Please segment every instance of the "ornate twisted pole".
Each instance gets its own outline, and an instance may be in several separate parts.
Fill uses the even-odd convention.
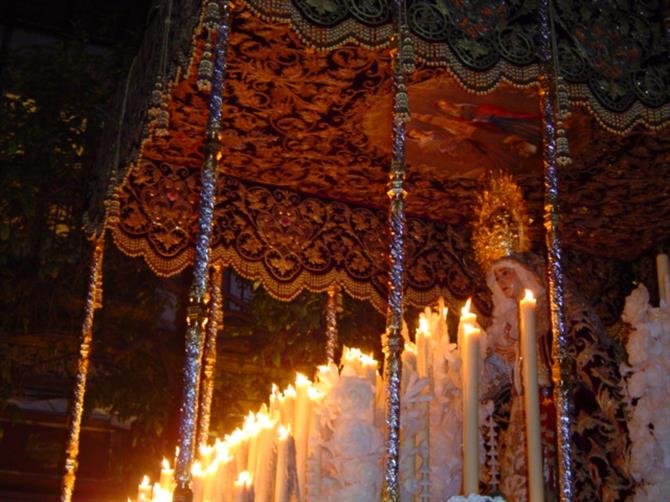
[[[207,444],[209,434],[212,402],[214,386],[214,378],[217,355],[216,349],[218,332],[223,328],[222,292],[221,288],[222,278],[222,268],[220,264],[214,264],[211,271],[209,290],[210,297],[203,358],[203,364],[201,380],[200,402],[198,416],[198,424],[197,443],[198,449]]]
[[[396,0],[397,18],[397,52],[394,59],[394,85],[392,157],[388,195],[390,199],[389,223],[391,232],[388,310],[386,324],[386,330],[382,343],[385,356],[384,368],[386,387],[386,434],[384,474],[384,483],[382,499],[387,502],[398,502],[400,498],[399,470],[400,448],[400,391],[402,372],[401,356],[403,345],[401,332],[403,316],[404,288],[404,255],[405,221],[404,200],[406,193],[403,187],[405,172],[405,142],[406,124],[409,119],[409,106],[405,80],[407,73],[413,70],[413,51],[407,28],[405,0]]]
[[[102,274],[105,234],[105,230],[93,240],[93,251],[89,273],[89,283],[78,358],[74,392],[69,419],[64,472],[61,488],[61,502],[70,502],[73,492],[78,464],[79,442],[87,379],[90,365],[90,358],[95,310],[102,307]]]
[[[198,400],[203,342],[203,331],[207,323],[206,304],[206,296],[208,279],[209,251],[215,198],[216,173],[220,152],[220,124],[224,74],[229,30],[227,0],[220,2],[209,2],[206,7],[208,16],[213,20],[206,26],[212,31],[217,28],[214,52],[214,64],[208,108],[209,114],[206,132],[205,153],[201,173],[201,185],[199,208],[198,231],[196,238],[193,278],[189,294],[189,304],[187,310],[187,327],[185,345],[185,359],[183,373],[183,393],[179,431],[179,453],[177,457],[175,475],[177,484],[174,494],[174,502],[191,502],[193,495],[190,487],[191,481],[191,467],[195,453]]]
[[[331,285],[327,291],[328,299],[326,309],[326,347],[327,363],[335,363],[335,359],[338,346],[337,317],[337,313],[341,303],[341,291],[338,285]]]
[[[570,342],[565,321],[562,254],[559,230],[559,191],[558,168],[570,163],[568,144],[562,120],[565,116],[560,110],[561,94],[566,92],[558,72],[556,42],[550,0],[541,0],[539,6],[540,49],[542,61],[542,69],[540,79],[540,94],[543,117],[543,152],[545,199],[544,222],[546,233],[547,261],[547,283],[549,287],[549,296],[552,331],[552,356],[553,362],[552,373],[557,414],[558,474],[560,501],[567,502],[574,500],[574,446],[572,440],[572,422],[573,410],[571,381],[574,374],[574,361],[570,351]]]

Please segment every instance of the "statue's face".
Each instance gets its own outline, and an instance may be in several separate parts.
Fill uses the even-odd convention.
[[[523,295],[523,286],[514,269],[503,266],[495,269],[494,272],[495,279],[505,296],[509,298],[517,298]]]

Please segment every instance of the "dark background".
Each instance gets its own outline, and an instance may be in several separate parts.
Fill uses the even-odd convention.
[[[88,201],[91,175],[100,133],[111,107],[112,95],[126,73],[149,21],[156,13],[155,2],[144,0],[47,1],[5,0],[0,8],[0,358],[0,501],[58,500],[69,408],[82,319],[91,247],[80,228]],[[103,309],[97,310],[75,501],[122,500],[134,495],[142,474],[158,475],[160,458],[174,453],[180,396],[186,292],[190,281],[190,270],[168,280],[154,276],[141,260],[125,257],[108,242],[105,254]],[[272,382],[286,384],[295,368],[308,371],[323,360],[325,295],[305,293],[289,304],[281,304],[264,293],[260,286],[241,279],[228,271],[224,274],[225,326],[219,338],[219,356],[212,421],[213,435],[232,430],[249,408],[266,399]],[[369,306],[346,298],[340,320],[342,342],[379,352],[379,334],[383,329],[383,318]]]

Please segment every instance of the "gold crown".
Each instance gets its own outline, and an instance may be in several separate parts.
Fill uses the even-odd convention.
[[[500,172],[493,172],[488,178],[484,191],[479,197],[476,213],[472,239],[475,258],[483,270],[487,270],[496,261],[507,256],[528,251],[530,246],[527,229],[529,221],[526,205],[522,191],[510,175]]]

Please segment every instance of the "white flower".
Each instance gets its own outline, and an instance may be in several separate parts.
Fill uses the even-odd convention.
[[[628,358],[632,366],[640,365],[645,362],[648,356],[647,338],[639,335],[637,328],[631,335],[627,345]]]
[[[622,315],[622,319],[626,322],[634,326],[640,322],[646,317],[649,306],[649,293],[644,284],[640,283],[636,289],[626,298],[625,306]]]

